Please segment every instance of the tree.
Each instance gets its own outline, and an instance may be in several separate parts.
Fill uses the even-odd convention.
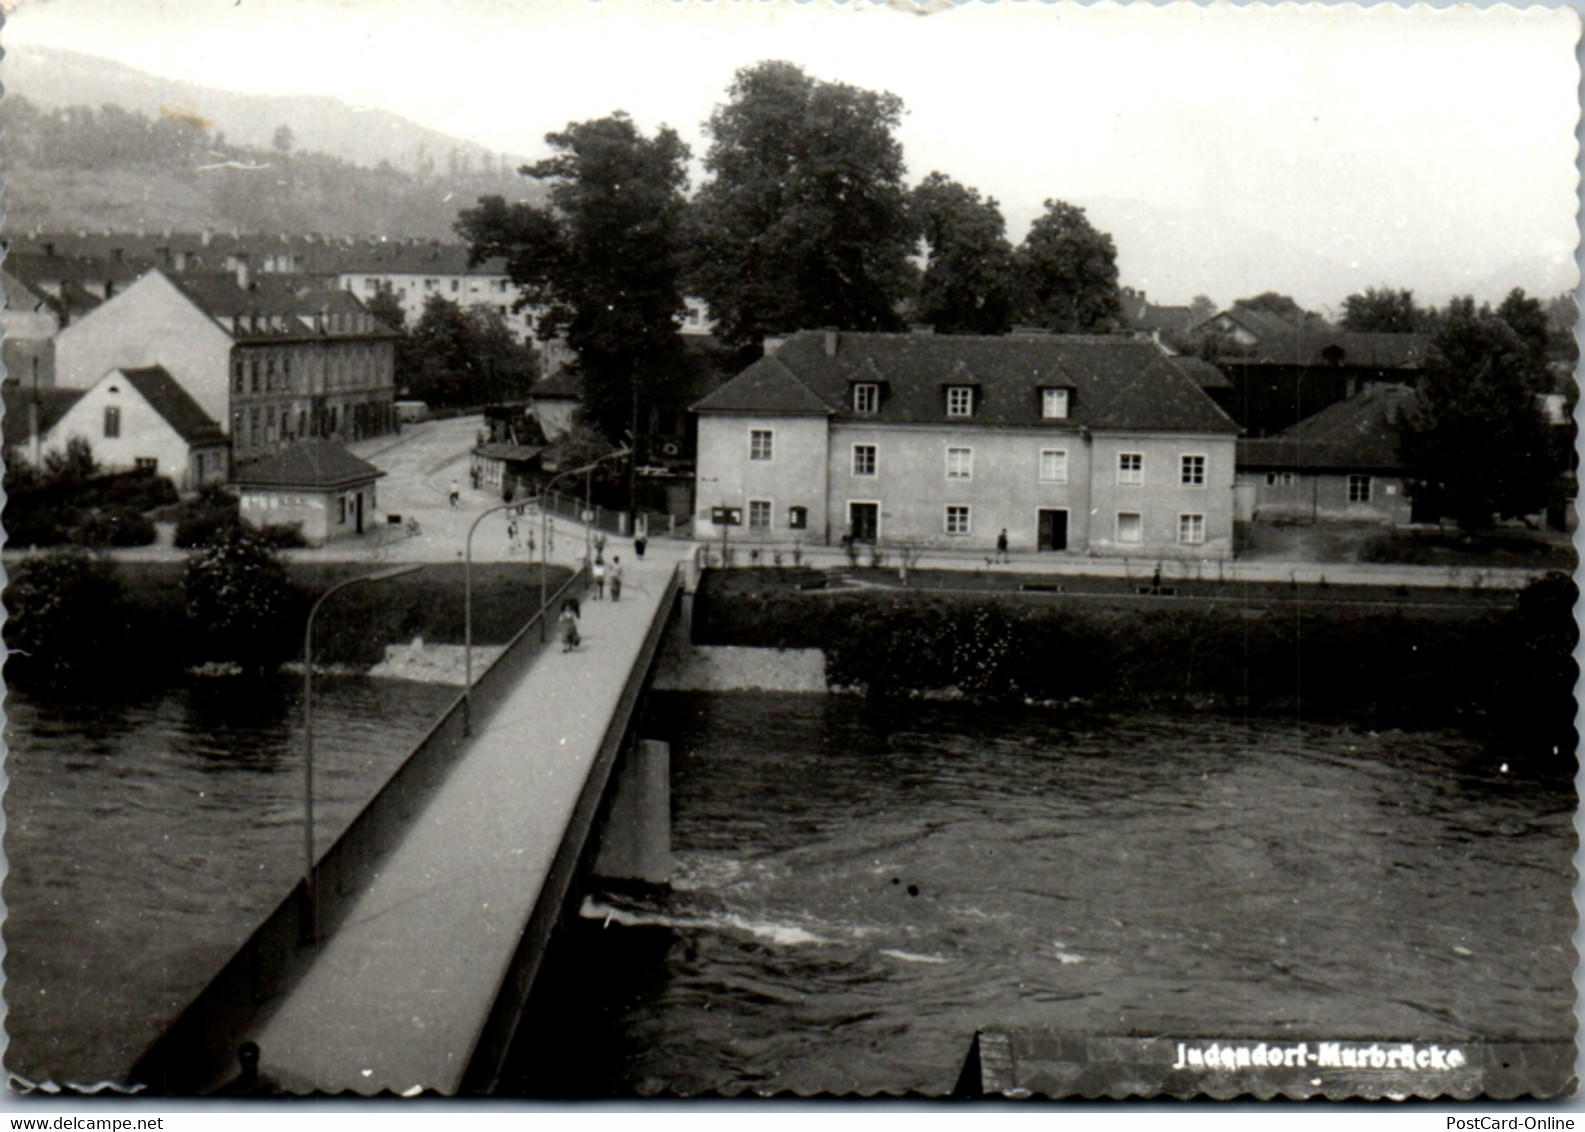
[[[1504,320],[1466,298],[1452,301],[1433,343],[1416,399],[1400,430],[1402,454],[1413,469],[1409,489],[1418,505],[1455,518],[1466,532],[1487,528],[1495,515],[1505,518],[1528,516],[1544,509],[1557,474],[1537,396],[1544,388],[1544,372],[1524,342]]]
[[[546,138],[557,154],[521,170],[525,175],[551,183],[548,208],[488,196],[461,214],[456,228],[470,243],[474,262],[501,255],[520,290],[519,306],[543,307],[538,328],[541,339],[563,336],[578,356],[584,387],[583,415],[613,441],[631,425],[634,395],[652,366],[680,350],[678,328],[685,310],[679,281],[681,229],[688,149],[671,128],[662,127],[654,138],[645,138],[624,113],[607,118],[572,124]]]
[[[1094,228],[1082,208],[1060,201],[1046,200],[1044,214],[1037,218],[1014,258],[1022,295],[1021,318],[1062,333],[1085,333],[1114,329],[1121,316],[1115,246],[1110,236]]]
[[[21,559],[4,591],[4,603],[8,612],[5,630],[7,649],[28,668],[55,673],[97,659],[108,659],[106,614],[118,607],[122,590],[109,561],[75,549],[46,552]]]
[[[1423,331],[1428,326],[1427,313],[1415,304],[1412,291],[1407,289],[1395,290],[1385,287],[1368,287],[1364,292],[1351,294],[1344,299],[1341,325],[1344,330],[1359,332],[1408,333]]]
[[[977,190],[963,186],[935,171],[913,191],[911,204],[929,256],[921,282],[917,308],[918,317],[943,334],[1004,334],[1012,325],[1014,310],[1013,250],[1005,235],[1005,222],[993,197],[982,201]]]
[[[1527,297],[1523,289],[1513,288],[1495,312],[1518,336],[1538,368],[1544,367],[1552,351],[1553,337],[1547,314],[1540,300]]]
[[[1190,327],[1196,326],[1214,316],[1219,308],[1213,299],[1202,293],[1194,296],[1190,305]]]
[[[1292,297],[1269,290],[1253,297],[1236,300],[1233,306],[1271,314],[1292,321],[1302,318],[1307,319],[1317,317],[1311,312],[1305,311]]]
[[[79,435],[71,435],[67,440],[63,450],[51,450],[43,455],[43,479],[46,484],[82,485],[99,474],[100,470],[88,440]]]
[[[903,325],[895,307],[913,288],[916,230],[908,205],[901,145],[895,136],[904,108],[897,96],[814,79],[791,62],[769,61],[737,71],[726,106],[716,108],[705,128],[713,141],[704,164],[713,177],[700,189],[690,213],[690,288],[708,303],[719,338],[733,346],[755,345],[766,335],[824,326],[863,331],[897,330]]]
[[[406,331],[406,309],[390,287],[382,287],[376,294],[368,299],[364,304],[368,312],[392,329],[399,331]]]
[[[436,405],[474,405],[526,397],[537,373],[537,358],[532,350],[518,342],[498,312],[482,304],[464,308],[442,295],[432,294],[426,299],[423,314],[398,348],[400,379],[413,396]]]
[[[272,138],[272,148],[278,153],[284,156],[292,151],[296,137],[289,125],[283,124],[274,131]]]
[[[233,661],[257,669],[278,658],[284,639],[281,629],[288,602],[287,571],[265,537],[241,525],[224,528],[188,557],[184,575],[186,610],[206,659]]]

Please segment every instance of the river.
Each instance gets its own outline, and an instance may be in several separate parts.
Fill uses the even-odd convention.
[[[87,1083],[123,1079],[138,1055],[200,990],[291,888],[302,871],[303,755],[300,680],[285,676],[268,681],[196,680],[133,700],[108,691],[49,697],[7,688],[5,986],[8,1072],[29,1080]],[[330,677],[315,681],[316,845],[324,851],[458,692],[441,685]]]
[[[1055,1028],[1090,1034],[1565,1039],[1573,1035],[1575,793],[1571,772],[1542,773],[1458,733],[1378,733],[1319,723],[1174,714],[1118,718],[1038,710],[1008,714],[960,704],[871,705],[854,698],[764,694],[656,695],[649,732],[673,741],[675,886],[664,896],[594,892],[583,904],[583,952],[604,966],[599,1091],[630,1094],[944,1092],[952,1088],[976,1028]]]

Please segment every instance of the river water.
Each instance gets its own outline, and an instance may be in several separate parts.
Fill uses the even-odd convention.
[[[1569,1038],[1573,1033],[1575,793],[1571,773],[1539,770],[1458,733],[1374,733],[1337,725],[1190,715],[1103,717],[1037,710],[1007,715],[955,703],[877,707],[852,698],[761,694],[656,695],[649,733],[672,740],[676,885],[662,897],[595,892],[583,903],[583,927],[605,964],[639,964],[604,1001],[609,1092],[948,1092],[977,1028],[1054,1028],[1089,1034],[1360,1038]]]
[[[28,1080],[88,1083],[123,1078],[139,1054],[200,990],[294,884],[302,870],[303,745],[299,679],[284,677],[270,681],[196,680],[152,696],[118,700],[110,693],[51,697],[7,689],[5,944],[7,1071]],[[314,703],[316,846],[327,848],[456,694],[455,688],[362,678],[316,678]]]

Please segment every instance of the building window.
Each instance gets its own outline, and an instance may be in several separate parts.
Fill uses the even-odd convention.
[[[877,411],[878,406],[879,388],[877,384],[871,383],[859,383],[854,385],[854,411],[863,414],[871,414]]]
[[[147,457],[137,457],[134,461],[134,467],[136,471],[141,473],[152,474],[156,472],[158,468],[158,462],[157,458]],[[200,453],[199,458],[201,462],[202,457]]]
[[[966,418],[972,416],[973,390],[971,386],[952,386],[947,388],[947,417]]]
[[[970,531],[970,507],[966,505],[948,505],[945,510],[945,534],[955,536],[968,535]]]
[[[946,451],[946,479],[972,479],[972,449],[963,447],[949,447]]]
[[[244,392],[244,367],[242,361],[237,361],[234,365],[234,391],[238,393]]]
[[[452,279],[450,282],[450,288],[451,292],[456,293],[459,291],[460,285],[460,281],[456,279]]]
[[[872,476],[876,475],[877,450],[875,445],[865,444],[854,444],[853,449],[853,476]]]
[[[1185,486],[1205,486],[1205,455],[1182,455],[1180,462],[1180,485]]]
[[[250,384],[251,392],[256,393],[260,392],[260,379],[259,366],[257,360],[253,360],[249,362],[250,372]]]
[[[1117,517],[1117,542],[1127,544],[1138,544],[1142,542],[1142,519],[1140,513],[1130,512],[1118,512]]]
[[[794,506],[789,509],[788,518],[788,524],[789,528],[797,530],[807,529],[808,523],[808,508],[803,506]]]
[[[1046,419],[1065,419],[1068,415],[1069,390],[1062,388],[1047,388],[1042,391],[1042,416]]]
[[[1120,453],[1118,457],[1118,485],[1143,485],[1143,456],[1139,453]]]
[[[1040,481],[1046,483],[1068,483],[1068,465],[1067,452],[1063,450],[1042,450],[1040,454]]]
[[[1348,483],[1348,498],[1350,503],[1367,503],[1371,501],[1372,477],[1367,475],[1350,475]]]
[[[1205,540],[1205,516],[1201,514],[1180,514],[1178,520],[1178,543],[1185,545],[1202,545]]]
[[[1266,477],[1266,486],[1272,486],[1293,487],[1296,482],[1295,474],[1291,472],[1267,472]]]
[[[115,406],[107,406],[104,411],[104,437],[109,438],[116,438],[120,436],[120,409]]]
[[[748,505],[749,517],[749,528],[756,530],[768,530],[771,525],[772,504],[768,501],[758,500],[750,500]]]
[[[754,461],[770,461],[773,456],[773,430],[753,429],[750,436],[750,459]]]

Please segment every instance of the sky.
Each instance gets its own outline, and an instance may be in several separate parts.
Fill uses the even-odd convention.
[[[932,0],[928,16],[911,0],[890,3],[769,0],[0,0],[14,9],[0,40],[100,54],[160,76],[253,93],[326,93],[530,159],[545,154],[544,133],[622,108],[644,129],[673,125],[701,158],[709,144],[702,126],[740,68],[768,58],[793,60],[816,77],[899,94],[908,110],[900,133],[912,183],[936,169],[999,200],[1015,242],[1050,198],[1078,204],[1117,242],[1122,280],[1159,302],[1184,303],[1203,292],[1219,303],[1273,288],[1334,314],[1346,294],[1374,285],[1412,288],[1423,303],[1465,293],[1498,300],[1512,285],[1545,295],[1576,287],[1577,14],[1573,8],[1211,7]]]

